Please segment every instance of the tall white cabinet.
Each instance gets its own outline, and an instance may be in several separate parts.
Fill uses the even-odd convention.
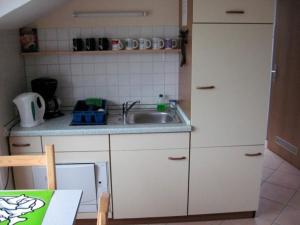
[[[193,61],[192,74],[192,103],[191,107],[192,119],[192,123],[196,130],[192,134],[192,147],[230,146],[239,145],[252,145],[263,144],[266,132],[266,128],[268,96],[270,80],[271,45],[272,25],[266,24],[193,24],[193,46],[192,57]],[[202,89],[210,86],[214,86],[214,89]]]
[[[270,78],[273,20],[273,0],[193,0],[192,50],[191,114],[191,121],[194,129],[191,135],[190,174],[188,215],[235,212],[256,211],[258,206],[263,155],[264,143],[266,132]]]

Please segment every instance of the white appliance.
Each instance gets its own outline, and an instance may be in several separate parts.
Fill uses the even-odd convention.
[[[85,212],[92,213],[97,212],[97,208],[98,198],[100,197],[100,193],[104,192],[108,192],[107,163],[105,162],[98,162],[96,163],[84,163],[64,164],[60,164],[56,165],[56,171],[57,189],[64,190],[81,189],[83,193],[78,211],[79,212]],[[43,189],[47,188],[47,182],[46,171],[45,167],[33,167],[32,170],[33,173],[34,189]]]
[[[21,121],[20,126],[23,127],[32,127],[36,126],[40,124],[44,121],[43,118],[45,111],[45,102],[42,96],[37,93],[31,92],[27,92],[19,95],[12,101],[16,104],[20,117]]]

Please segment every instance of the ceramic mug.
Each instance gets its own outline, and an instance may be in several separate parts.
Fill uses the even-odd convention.
[[[178,46],[178,41],[176,39],[166,38],[164,41],[165,48],[168,49],[176,49]]]
[[[99,38],[98,41],[98,50],[100,51],[104,50],[108,50],[109,48],[109,42],[108,38]]]
[[[140,38],[139,41],[139,48],[140,50],[149,49],[151,48],[151,40],[144,38]]]
[[[124,45],[120,39],[112,39],[112,43],[111,41],[112,45],[112,50],[120,50],[124,49]]]
[[[139,46],[139,42],[137,40],[129,38],[125,39],[125,48],[126,50],[130,50],[137,49]]]
[[[86,51],[92,51],[96,50],[96,43],[95,38],[87,38],[85,41],[85,47]]]
[[[155,49],[163,49],[164,47],[164,40],[160,38],[156,37],[155,37],[153,38],[152,39],[152,48]]]
[[[83,51],[84,46],[83,41],[81,38],[74,38],[73,41],[73,51]]]

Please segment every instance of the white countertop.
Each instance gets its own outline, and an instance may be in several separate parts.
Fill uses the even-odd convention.
[[[18,124],[12,128],[10,132],[10,136],[41,136],[74,135],[91,135],[108,134],[143,133],[152,133],[191,132],[191,126],[189,121],[180,108],[178,108],[178,113],[183,121],[182,123],[166,124],[140,124],[136,125],[128,124],[115,124],[111,123],[108,125],[96,125],[74,126],[70,126],[72,118],[71,112],[63,112],[66,114],[64,116],[48,120],[38,126],[30,128],[23,128]]]

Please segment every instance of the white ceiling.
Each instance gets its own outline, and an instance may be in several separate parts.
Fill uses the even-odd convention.
[[[0,29],[14,29],[22,27],[27,25],[31,23],[43,15],[44,15],[69,0],[31,0],[26,4],[0,18]]]

